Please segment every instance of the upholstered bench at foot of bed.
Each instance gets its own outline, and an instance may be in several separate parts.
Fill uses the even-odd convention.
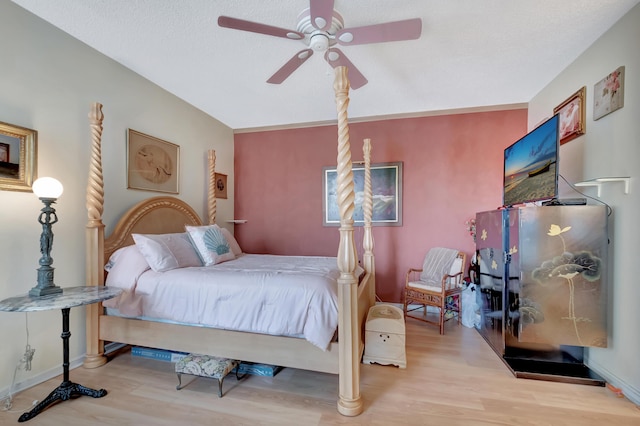
[[[208,378],[214,378],[218,380],[218,396],[222,398],[222,385],[225,377],[236,367],[236,379],[241,380],[245,375],[239,375],[237,367],[240,363],[240,361],[204,355],[193,354],[189,354],[177,362],[174,369],[178,377],[179,383],[176,389],[179,390],[183,388],[181,384],[181,375],[186,374]]]

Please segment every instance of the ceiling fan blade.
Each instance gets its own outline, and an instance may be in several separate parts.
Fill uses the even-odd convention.
[[[404,20],[359,27],[340,29],[336,34],[336,40],[341,45],[354,45],[375,43],[419,39],[422,28],[422,20],[419,18]]]
[[[290,75],[297,69],[308,59],[313,55],[313,49],[304,49],[296,54],[271,77],[267,81],[268,83],[275,84],[280,84]]]
[[[239,30],[257,33],[296,40],[300,40],[304,38],[304,34],[294,30],[290,30],[273,26],[253,22],[230,17],[224,16],[220,16],[218,19],[218,25],[222,27]]]
[[[314,27],[319,30],[328,30],[330,27],[332,22],[334,5],[334,0],[310,0],[310,12],[311,22]]]
[[[342,51],[336,48],[329,48],[325,54],[325,60],[334,68],[338,66],[346,66],[348,69],[348,77],[351,88],[355,90],[363,86],[368,83],[368,81],[343,53]]]

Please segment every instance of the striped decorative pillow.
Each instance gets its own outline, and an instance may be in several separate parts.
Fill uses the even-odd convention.
[[[446,248],[437,247],[429,250],[425,258],[423,265],[423,270],[420,276],[420,280],[423,281],[440,284],[444,275],[449,274],[453,263],[458,253],[458,250]]]

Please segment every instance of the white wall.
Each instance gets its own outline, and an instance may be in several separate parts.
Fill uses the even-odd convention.
[[[640,285],[638,281],[638,247],[640,232],[637,219],[640,208],[640,190],[638,178],[640,167],[640,53],[637,47],[640,36],[640,4],[626,15],[546,87],[530,103],[528,123],[531,127],[553,113],[553,108],[581,87],[586,85],[586,134],[563,145],[560,154],[560,173],[571,183],[601,177],[623,176],[631,178],[630,194],[624,194],[622,183],[610,183],[603,187],[600,199],[614,208],[609,223],[610,242],[609,283],[609,340],[607,349],[588,349],[587,364],[614,385],[621,388],[629,399],[640,405],[640,365],[637,360],[640,353],[640,334],[637,329],[640,322]],[[596,121],[593,120],[594,85],[611,72],[625,65],[624,107]],[[560,179],[561,195],[567,197],[581,197]],[[582,187],[581,191],[590,196],[597,196],[597,189]]]
[[[233,134],[231,129],[10,2],[0,0],[0,39],[2,43],[0,66],[0,121],[38,130],[37,171],[39,176],[52,176],[64,183],[64,192],[56,205],[59,221],[53,228],[55,236],[52,253],[56,284],[60,286],[79,286],[85,284],[85,228],[86,220],[85,196],[91,140],[88,117],[91,104],[98,101],[104,105],[103,160],[105,179],[105,206],[104,221],[109,233],[117,217],[137,201],[159,193],[126,189],[126,129],[131,128],[180,145],[180,196],[206,218],[206,150],[215,148],[217,156],[217,170],[228,175],[229,198],[217,202],[219,222],[233,218]],[[40,258],[39,243],[41,228],[37,221],[42,204],[32,193],[0,191],[0,299],[27,293],[36,283],[36,272]],[[36,349],[31,372],[18,372],[17,382],[61,371],[62,352],[60,311],[28,313],[30,345]],[[12,381],[14,368],[24,352],[26,343],[25,314],[0,312],[0,398],[5,394]],[[75,307],[70,314],[71,326],[70,354],[72,360],[81,358],[85,351],[85,310]]]

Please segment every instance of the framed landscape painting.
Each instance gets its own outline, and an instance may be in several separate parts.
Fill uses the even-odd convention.
[[[392,163],[371,164],[371,175],[373,199],[372,226],[402,226],[402,162],[394,162]],[[323,226],[340,226],[340,216],[337,201],[337,167],[324,167],[323,172]],[[355,226],[363,226],[364,220],[362,205],[364,190],[364,165],[353,165],[355,192],[355,208],[353,216]]]

